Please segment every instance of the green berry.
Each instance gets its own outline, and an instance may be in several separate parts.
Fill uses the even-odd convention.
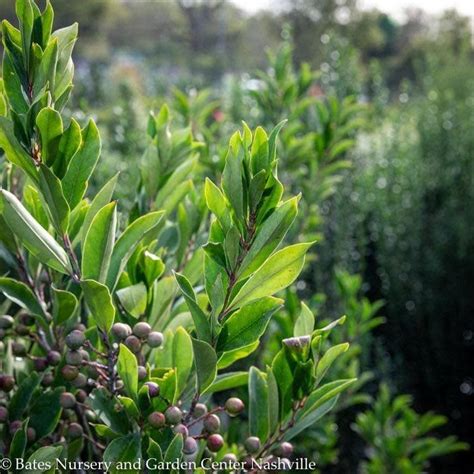
[[[173,429],[173,432],[177,434],[181,434],[185,437],[187,437],[189,433],[188,434],[188,429],[184,424],[180,423],[176,425],[175,425]]]
[[[208,410],[206,405],[202,403],[197,403],[194,409],[193,414],[194,418],[199,418],[207,414]]]
[[[60,403],[63,408],[68,409],[73,408],[76,404],[76,399],[72,393],[68,392],[62,392],[60,396]]]
[[[138,379],[140,380],[144,380],[147,376],[147,369],[143,366],[138,366]]]
[[[160,429],[160,428],[164,427],[166,423],[166,419],[164,414],[160,412],[156,411],[151,413],[148,417],[148,421],[150,425],[154,428]]]
[[[78,388],[84,388],[87,384],[87,378],[83,373],[79,373],[78,375],[72,382],[73,385]]]
[[[84,403],[86,400],[88,396],[87,392],[85,390],[79,389],[77,392],[75,397],[78,402],[80,403]]]
[[[255,436],[252,436],[247,438],[244,444],[245,447],[248,452],[252,454],[257,452],[261,447],[261,443],[259,438]]]
[[[20,336],[26,336],[30,334],[30,330],[28,327],[23,324],[17,324],[15,328],[15,332]]]
[[[112,327],[111,332],[112,330],[112,333],[116,338],[120,340],[124,340],[126,338],[130,335],[131,335],[132,331],[129,325],[122,323],[115,323]]]
[[[76,330],[71,331],[66,337],[65,341],[67,346],[71,349],[76,350],[80,348],[84,343],[85,341],[85,337],[84,333],[80,330],[78,329],[74,329]]]
[[[148,388],[150,398],[154,398],[160,395],[160,388],[158,384],[154,382],[148,381],[150,382],[146,382],[145,384]]]
[[[66,353],[65,359],[67,364],[77,366],[81,365],[83,360],[83,356],[82,351],[78,350],[68,350]]]
[[[172,425],[175,425],[181,422],[183,416],[182,412],[178,407],[174,406],[169,406],[165,412],[166,422]]]
[[[77,423],[74,422],[69,425],[67,433],[70,438],[72,439],[76,439],[83,436],[83,429],[81,425]]]
[[[41,385],[44,387],[48,387],[52,385],[54,381],[54,375],[50,372],[49,372],[45,374],[44,375],[41,381]]]
[[[75,380],[78,376],[79,372],[79,370],[76,366],[66,365],[62,367],[61,372],[61,373],[63,377],[66,381],[71,381]]]
[[[125,345],[135,354],[139,352],[141,348],[141,343],[139,339],[135,336],[133,335],[129,335],[125,340]]]
[[[47,356],[47,360],[50,365],[54,366],[58,365],[61,359],[61,355],[59,352],[52,350],[48,352]]]
[[[147,340],[147,344],[152,348],[156,348],[161,346],[163,342],[163,334],[160,332],[154,331],[156,332],[151,332],[148,336]]]
[[[26,355],[26,348],[24,344],[16,341],[12,343],[12,351],[13,355],[18,357],[22,357]]]
[[[151,332],[151,327],[148,323],[144,322],[138,322],[133,328],[133,334],[138,337],[143,339],[147,337]]]
[[[232,453],[227,453],[229,454],[224,455],[222,459],[223,463],[228,464],[229,466],[238,462],[237,456],[236,455]]]
[[[211,414],[206,417],[203,422],[203,425],[205,429],[208,433],[215,433],[219,431],[221,423],[219,418],[216,414]]]
[[[3,315],[1,316],[0,317],[0,329],[9,329],[13,326],[14,322],[14,318],[12,316],[8,315]]]
[[[239,414],[244,410],[245,406],[242,400],[238,398],[234,397],[232,397],[227,400],[225,404],[225,409],[230,416],[235,416]]]
[[[224,443],[224,441],[221,435],[217,434],[213,434],[208,437],[207,441],[207,445],[208,449],[212,452],[217,452],[223,447]]]
[[[274,452],[276,456],[284,458],[286,458],[290,457],[293,452],[293,446],[291,443],[287,442],[281,442],[276,448]]]

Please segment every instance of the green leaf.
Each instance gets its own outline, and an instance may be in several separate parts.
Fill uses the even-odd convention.
[[[293,387],[294,383],[299,383],[294,378],[296,363],[289,353],[287,346],[284,346],[275,357],[272,363],[272,371],[278,384],[279,394],[280,416],[282,420],[292,408],[293,396]]]
[[[176,370],[177,380],[177,392],[176,396],[179,397],[184,390],[192,369],[193,363],[193,346],[191,338],[187,332],[183,327],[178,327],[174,335],[172,344],[172,354],[173,366]]]
[[[58,146],[56,157],[53,164],[53,168],[56,175],[62,179],[66,172],[72,158],[76,153],[81,145],[82,138],[81,135],[81,129],[79,124],[75,119],[71,119],[69,127],[65,130],[60,139]],[[99,207],[103,207],[107,202]]]
[[[227,265],[226,267],[234,271],[240,252],[240,234],[238,230],[235,226],[232,226],[227,233],[224,243],[224,249]]]
[[[218,375],[214,381],[204,392],[204,394],[210,394],[228,390],[247,385],[248,381],[248,373],[244,371],[238,372],[231,372],[223,374]]]
[[[133,465],[137,461],[141,459],[141,438],[139,433],[134,433],[113,440],[107,447],[103,456],[104,461],[111,464],[110,473],[115,474],[123,473],[124,471],[120,469],[120,463],[132,463],[129,465]],[[140,470],[128,469],[125,471],[129,474],[138,474]]]
[[[259,340],[253,343],[227,352],[223,352],[220,356],[218,360],[218,369],[223,369],[228,367],[238,360],[242,359],[246,357],[252,353],[257,349],[259,345]]]
[[[319,361],[316,366],[316,378],[317,384],[323,378],[329,368],[336,359],[338,357],[343,353],[347,351],[349,347],[349,343],[344,343],[334,346],[330,347],[325,353]]]
[[[314,329],[315,319],[313,314],[309,308],[305,303],[301,303],[301,310],[294,327],[294,337],[298,337],[307,335],[311,335]]]
[[[88,231],[94,218],[99,211],[100,210],[109,203],[112,198],[118,178],[118,172],[115,176],[110,179],[96,195],[92,201],[90,206],[86,214],[81,230],[81,240],[84,242]]]
[[[179,462],[182,456],[183,440],[183,436],[180,434],[176,434],[172,440],[165,453],[164,458],[164,462],[174,463]]]
[[[62,386],[50,391],[43,392],[40,397],[35,397],[29,412],[30,416],[30,426],[34,428],[38,439],[48,435],[55,429],[59,421],[62,409],[60,403],[60,395],[63,391]]]
[[[102,208],[93,219],[85,239],[84,244],[82,260],[82,276],[86,279],[92,279],[105,284],[110,264],[114,245],[117,220],[117,215],[116,202],[111,202]]]
[[[253,303],[245,306],[231,315],[225,322],[220,332],[217,344],[217,348],[218,352],[231,351],[254,343],[263,335],[271,317],[284,301],[273,297],[267,297],[256,301]]]
[[[138,408],[134,400],[130,398],[123,396],[118,396],[118,398],[124,407],[128,415],[135,419],[135,420],[139,420],[140,416],[140,413]]]
[[[16,138],[14,132],[12,122],[5,117],[0,116],[0,147],[4,150],[6,158],[12,163],[20,168],[35,182],[38,180],[37,171],[32,157],[27,154]]]
[[[202,393],[208,387],[212,384],[217,374],[217,357],[213,348],[206,342],[192,338],[192,340],[195,364],[196,365],[197,387],[198,393]]]
[[[39,187],[46,204],[45,207],[49,214],[52,222],[59,235],[63,235],[67,232],[69,224],[70,209],[63,192],[61,182],[48,167],[41,163],[39,175]]]
[[[231,139],[222,178],[222,187],[228,200],[231,204],[237,218],[241,223],[244,219],[243,198],[242,166],[243,152],[239,134],[237,131]]]
[[[31,289],[25,284],[12,278],[4,277],[0,277],[0,291],[9,299],[21,307],[27,310],[33,314],[44,316],[45,314],[43,309]]]
[[[32,453],[27,462],[39,467],[36,469],[28,469],[26,472],[29,474],[41,474],[48,471],[49,473],[49,469],[40,468],[40,466],[55,466],[56,461],[60,455],[63,450],[63,446],[44,446],[39,448],[34,452]]]
[[[255,132],[253,141],[251,149],[251,163],[253,174],[255,175],[263,170],[270,171],[269,146],[267,134],[263,128],[259,126]]]
[[[15,4],[15,9],[19,22],[21,34],[22,44],[22,49],[24,57],[24,62],[25,70],[28,70],[29,66],[30,56],[30,52],[32,40],[34,17],[33,9],[30,0],[17,0]]]
[[[147,289],[144,283],[140,282],[138,284],[126,287],[116,291],[116,294],[119,299],[121,304],[128,313],[133,317],[138,318],[145,313],[147,305]]]
[[[14,234],[19,238],[21,242],[30,252],[34,256],[41,262],[62,273],[70,273],[71,269],[67,255],[65,252],[54,239],[31,215],[13,194],[5,190],[0,190],[2,197],[2,201],[1,205],[3,217]]]
[[[281,242],[292,224],[297,214],[297,204],[300,197],[295,197],[285,202],[275,209],[259,229],[250,249],[243,260],[239,268],[239,278],[243,279],[250,275],[268,258]]]
[[[209,321],[203,311],[197,303],[193,288],[185,276],[175,273],[176,280],[179,286],[187,304],[193,318],[195,329],[199,339],[210,343],[212,337],[210,329]]]
[[[67,200],[71,209],[74,209],[83,197],[87,188],[88,181],[95,167],[100,155],[101,147],[101,143],[98,129],[93,120],[90,120],[88,124],[82,131],[82,142],[80,148],[72,158],[63,179],[63,189]]]
[[[34,81],[33,92],[33,96],[37,97],[44,87],[49,83],[49,90],[54,90],[54,84],[56,72],[56,68],[58,59],[58,43],[56,39],[52,39],[49,43],[44,52],[36,75]]]
[[[162,451],[160,445],[151,438],[149,438],[148,442],[149,442],[148,446],[147,453],[149,459],[155,459],[157,463],[161,462],[163,460],[163,456]]]
[[[41,143],[41,156],[43,163],[49,166],[53,163],[56,157],[56,153],[61,136],[63,132],[63,124],[61,116],[58,112],[50,107],[45,107],[37,114],[36,123],[40,133]]]
[[[21,428],[16,431],[13,437],[8,454],[10,459],[23,459],[25,452],[27,444],[27,429],[29,420],[28,418],[22,422]],[[15,468],[12,472],[18,472]]]
[[[117,370],[119,375],[124,383],[124,387],[127,394],[135,400],[137,399],[138,385],[138,363],[136,357],[124,344],[120,344],[119,354],[117,364]]]
[[[225,198],[223,194],[219,188],[208,178],[206,178],[205,185],[205,197],[207,206],[212,213],[216,216],[225,234],[230,227],[231,223],[230,214],[226,204]]]
[[[116,242],[113,250],[107,280],[107,286],[112,290],[114,289],[122,272],[131,256],[140,242],[147,233],[152,231],[157,228],[160,224],[164,215],[164,211],[157,211],[142,216],[129,225]]]
[[[269,429],[269,433],[274,433],[278,426],[280,410],[279,409],[279,397],[278,384],[276,380],[275,376],[271,368],[267,366],[267,375],[268,395]]]
[[[249,435],[258,437],[262,440],[265,440],[269,434],[269,402],[268,387],[266,379],[266,375],[256,368],[252,366],[250,369],[248,377],[249,403]]]
[[[114,321],[115,315],[115,310],[109,290],[105,285],[93,280],[83,280],[81,285],[87,305],[98,327],[107,333],[108,333]]]
[[[54,322],[58,325],[62,324],[72,317],[75,314],[78,307],[78,301],[75,295],[69,291],[63,290],[58,289],[52,286],[53,306],[53,318]]]
[[[312,243],[294,244],[277,252],[268,259],[245,283],[230,303],[230,307],[235,308],[241,307],[246,304],[254,300],[271,295],[285,288],[295,281],[302,269],[304,264],[305,255]]]
[[[31,374],[22,380],[10,401],[8,407],[9,419],[12,421],[22,419],[24,412],[27,408],[32,398],[34,391],[39,385],[41,378],[36,372],[32,372]]]
[[[94,389],[89,396],[86,403],[91,407],[100,419],[115,432],[126,434],[130,428],[130,424],[127,415],[122,411],[117,412],[114,408],[114,404],[111,401],[110,396],[105,388],[98,389]]]

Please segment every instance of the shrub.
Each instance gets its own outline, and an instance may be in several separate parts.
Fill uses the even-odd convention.
[[[2,27],[4,50],[0,143],[7,159],[1,192],[1,239],[9,266],[9,276],[0,277],[0,289],[3,293],[1,394],[2,452],[10,458],[103,460],[113,463],[151,459],[167,461],[201,459],[216,452],[216,459],[241,459],[251,466],[254,460],[283,458],[284,465],[292,451],[289,441],[334,407],[338,394],[355,382],[351,378],[322,383],[331,365],[349,347],[345,342],[332,347],[325,344],[334,324],[317,329],[307,312],[298,319],[293,336],[284,340],[271,365],[263,369],[253,366],[235,372],[231,365],[255,352],[273,314],[284,302],[274,295],[292,284],[300,273],[311,242],[281,245],[297,214],[298,197],[282,200],[284,188],[277,175],[276,146],[279,126],[268,135],[261,127],[252,132],[246,125],[231,137],[220,186],[208,179],[203,187],[191,180],[198,158],[191,132],[170,131],[167,107],[149,120],[150,145],[140,166],[142,177],[136,204],[128,216],[112,198],[117,178],[112,178],[94,196],[86,197],[88,182],[100,157],[101,143],[98,129],[92,119],[82,128],[74,118],[67,120],[62,112],[71,91],[74,67],[70,56],[77,36],[77,25],[52,32],[53,10],[49,3],[42,13],[32,0],[16,0],[19,30],[4,20]],[[244,402],[228,393],[247,385],[249,390]],[[237,422],[238,436],[231,441],[229,434]],[[244,410],[249,422],[242,424]]]

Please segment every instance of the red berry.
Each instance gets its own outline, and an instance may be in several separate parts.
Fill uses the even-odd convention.
[[[213,434],[208,437],[207,441],[207,445],[208,449],[212,452],[217,452],[223,447],[224,443],[224,441],[221,435],[217,434]]]

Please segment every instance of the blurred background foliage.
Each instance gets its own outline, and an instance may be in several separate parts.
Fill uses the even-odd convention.
[[[416,444],[418,450],[395,463],[405,445],[399,442],[425,434],[414,411],[436,410],[448,418],[425,418],[426,430],[439,426],[438,431],[474,444],[474,326],[474,234],[471,229],[474,221],[474,53],[471,20],[452,9],[434,17],[414,8],[400,21],[381,11],[361,9],[356,0],[278,0],[273,11],[245,12],[233,3],[221,0],[134,1],[130,0],[53,0],[58,27],[78,21],[81,39],[75,52],[76,84],[70,114],[81,120],[93,110],[102,133],[104,148],[98,183],[121,171],[118,198],[131,210],[135,204],[142,156],[148,146],[146,126],[150,110],[158,111],[167,102],[174,129],[190,127],[198,143],[200,172],[219,177],[229,134],[244,119],[252,128],[260,124],[270,128],[287,119],[280,136],[280,176],[290,193],[304,193],[295,238],[316,238],[319,242],[301,281],[288,294],[286,309],[273,322],[273,331],[287,336],[302,308],[292,306],[292,291],[305,296],[318,320],[331,321],[343,314],[348,315],[343,340],[352,340],[352,350],[361,354],[355,366],[339,361],[341,377],[358,376],[360,382],[340,404],[338,411],[306,434],[299,445],[304,454],[314,453],[324,472],[351,472],[363,457],[363,472],[380,472],[380,465],[391,466],[386,472],[420,472],[426,458],[455,449],[449,443],[435,447],[428,440]],[[472,450],[433,460],[430,472],[472,472]],[[0,17],[14,20],[14,0],[0,0]],[[267,352],[257,352],[261,361],[270,360],[272,348],[270,332]],[[390,393],[410,393],[412,398],[394,398]],[[389,429],[382,447],[376,441]]]

